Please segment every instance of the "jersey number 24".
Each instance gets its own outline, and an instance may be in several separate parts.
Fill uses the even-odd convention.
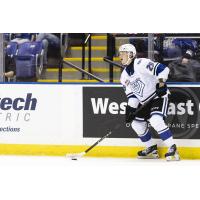
[[[145,67],[149,70],[152,71],[154,67],[154,63],[153,62],[149,62],[147,66]]]

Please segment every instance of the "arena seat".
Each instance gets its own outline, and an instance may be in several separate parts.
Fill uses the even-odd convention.
[[[6,51],[7,56],[12,57],[15,55],[16,55],[18,47],[18,44],[15,42],[9,42],[6,47],[5,51]]]
[[[26,42],[19,45],[18,54],[16,55],[21,56],[25,56],[36,55],[34,56],[41,54],[42,50],[43,50],[42,43],[43,42]]]
[[[10,33],[3,33],[4,41],[10,42],[9,41],[11,40],[12,34]]]
[[[15,56],[16,70],[16,77],[19,78],[30,78],[35,77],[41,74],[43,67],[43,49],[42,42],[26,42],[24,43],[19,45],[17,55]]]

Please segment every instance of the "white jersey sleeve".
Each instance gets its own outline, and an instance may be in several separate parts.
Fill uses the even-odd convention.
[[[121,75],[120,81],[123,86],[125,93],[128,99],[128,105],[134,108],[137,108],[139,104],[139,101],[135,95],[134,95],[130,86],[130,78],[126,71],[124,69]]]
[[[139,58],[137,64],[141,66],[138,67],[140,67],[143,74],[147,73],[148,74],[155,76],[157,79],[161,79],[161,78],[165,80],[167,80],[169,72],[169,68],[166,66],[158,62],[153,62],[152,60],[144,58],[140,59]]]

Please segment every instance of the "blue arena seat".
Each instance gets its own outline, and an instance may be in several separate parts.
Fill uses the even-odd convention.
[[[34,56],[41,54],[43,47],[42,42],[26,42],[19,45],[18,53],[18,56],[32,55],[36,55]]]
[[[8,41],[10,41],[12,37],[12,33],[3,33],[4,41],[10,42]]]
[[[7,45],[5,50],[7,55],[10,57],[14,57],[12,56],[16,55],[18,47],[18,44],[15,42],[9,42]]]
[[[37,76],[37,71],[40,70],[38,71],[42,70],[40,68],[43,63],[42,64],[42,59],[40,58],[42,54],[43,50],[42,42],[26,42],[24,43],[19,45],[17,55],[15,56],[16,70],[16,75],[17,79],[20,78],[32,78]],[[39,65],[39,61],[41,62]]]
[[[189,49],[193,51],[196,51],[197,49],[198,44],[196,40],[183,38],[182,39],[178,38],[175,39],[171,42],[176,46],[180,47],[182,50],[184,54],[185,52],[185,51]]]
[[[36,77],[36,57],[33,55],[29,55],[31,56],[17,56],[15,60],[16,66],[16,77],[19,78],[29,78]]]

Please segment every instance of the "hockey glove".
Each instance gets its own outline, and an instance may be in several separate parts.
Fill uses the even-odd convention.
[[[136,117],[135,112],[136,112],[136,108],[130,107],[132,106],[127,105],[126,108],[125,122],[127,123],[131,123],[134,119]]]
[[[156,85],[156,93],[158,97],[161,97],[167,94],[167,84],[166,86],[165,82],[163,86],[159,86],[161,85],[158,83]]]

